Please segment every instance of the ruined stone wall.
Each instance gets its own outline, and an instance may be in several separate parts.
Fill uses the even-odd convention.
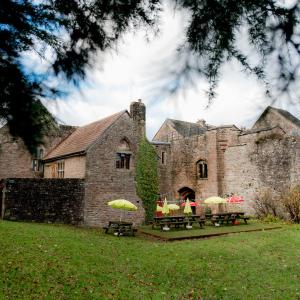
[[[226,193],[244,196],[246,202],[243,207],[250,213],[253,213],[252,206],[252,202],[260,191],[265,188],[270,188],[276,191],[280,191],[292,183],[299,183],[299,171],[300,166],[299,151],[299,140],[293,137],[274,135],[266,135],[265,138],[257,134],[251,134],[241,137],[244,143],[228,148],[225,153],[225,183],[224,185]]]
[[[71,157],[56,161],[44,164],[44,178],[57,178],[57,163],[63,161],[64,163],[64,178],[84,178],[85,176],[85,171],[86,161],[85,156],[74,156],[76,157]]]
[[[3,178],[17,177],[20,178],[38,178],[42,177],[42,168],[38,171],[33,171],[32,166],[32,159],[36,157],[34,157],[30,154],[23,142],[20,138],[14,138],[10,135],[8,127],[6,125],[0,129],[0,179]],[[67,137],[70,133],[74,131],[74,127],[66,126],[60,126],[58,130],[49,133],[49,135],[44,137],[44,145],[40,146],[44,149],[44,155],[48,152],[53,148],[61,141]]]
[[[136,224],[142,223],[144,219],[144,211],[141,201],[136,194],[135,179],[135,166],[138,147],[138,143],[140,139],[139,130],[135,130],[136,127],[132,118],[127,114],[123,114],[101,137],[87,152],[86,159],[86,180],[85,203],[85,224],[92,226],[106,226],[109,220],[117,220],[121,217],[127,220],[131,220]],[[131,152],[130,169],[116,169],[116,155],[119,144],[124,138],[128,141]],[[128,212],[110,208],[107,204],[108,201],[121,198],[128,200],[138,206],[138,210],[134,212]]]
[[[163,124],[159,130],[153,138],[153,141],[170,142],[175,139],[177,139],[181,137],[175,130],[170,124],[168,120],[166,120]]]
[[[253,129],[268,127],[280,126],[288,135],[299,135],[300,133],[298,126],[292,122],[275,111],[271,109],[264,117],[257,121],[253,127]]]
[[[215,131],[209,131],[201,136],[195,136],[183,139],[177,140],[171,143],[171,178],[172,192],[175,199],[179,197],[178,190],[184,187],[187,187],[195,191],[195,195],[196,199],[207,197],[218,193],[217,178],[217,163],[216,140],[216,135]],[[208,178],[201,179],[197,177],[197,168],[196,163],[200,160],[206,160],[208,167]]]
[[[83,222],[84,185],[84,180],[78,179],[37,179],[14,178],[5,180],[3,198],[3,210],[2,215],[4,219],[11,220],[21,220],[41,222],[50,222],[72,224],[82,224]]]
[[[166,144],[153,144],[156,150],[158,158],[158,166],[159,188],[159,192],[162,198],[167,197],[169,196],[170,192],[171,190],[172,192],[171,169],[171,150],[170,145]],[[164,163],[162,160],[162,153],[166,153],[164,155]]]

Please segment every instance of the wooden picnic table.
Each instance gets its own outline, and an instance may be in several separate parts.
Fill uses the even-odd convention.
[[[102,228],[105,230],[105,233],[110,233],[108,232],[117,233],[118,236],[123,235],[130,235],[134,236],[136,229],[133,228],[133,224],[132,222],[120,221],[109,221],[109,222],[108,226]]]
[[[191,225],[196,222],[198,222],[201,228],[202,228],[205,223],[205,219],[201,218],[202,217],[197,215],[193,215],[187,216],[183,215],[177,216],[170,216],[154,217],[154,221],[152,224],[152,229],[153,229],[157,226],[161,228],[162,229],[166,226],[170,227],[172,226],[176,228],[178,228],[182,225],[185,229],[189,224]]]
[[[207,214],[205,215],[206,219],[210,219],[213,225],[218,224],[222,224],[226,222],[227,226],[230,222],[232,225],[236,224],[237,219],[238,220],[244,220],[244,221],[247,225],[247,220],[249,220],[249,217],[245,216],[245,213],[243,212],[221,212],[223,213],[219,213]]]

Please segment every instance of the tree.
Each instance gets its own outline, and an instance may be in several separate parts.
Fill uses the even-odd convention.
[[[54,77],[60,80],[68,80],[76,84],[84,78],[87,67],[92,65],[97,53],[113,48],[127,31],[146,26],[155,30],[159,29],[159,14],[163,0],[45,0],[41,1],[29,0],[1,0],[0,7],[0,119],[7,122],[11,129],[11,133],[22,137],[27,145],[33,146],[39,142],[42,130],[50,124],[44,121],[49,119],[39,101],[44,98],[56,95],[59,91],[49,84],[49,79]],[[265,70],[268,62],[275,56],[279,64],[278,77],[278,85],[281,91],[288,92],[296,81],[299,70],[300,45],[299,40],[299,15],[300,7],[299,0],[289,7],[282,5],[280,1],[270,0],[172,0],[176,9],[185,10],[188,17],[185,41],[178,51],[179,56],[175,84],[171,85],[170,92],[174,92],[181,86],[191,81],[193,77],[203,76],[210,82],[210,88],[208,92],[209,99],[213,99],[219,78],[220,68],[225,61],[234,59],[240,62],[246,72],[252,73],[262,80],[266,81]],[[47,72],[38,73],[31,70],[24,63],[24,53],[37,52],[41,59],[47,62]],[[243,28],[247,28],[248,44],[257,50],[258,62],[253,64],[247,53],[240,50],[237,44],[238,33]],[[35,137],[28,133],[31,129]],[[36,126],[31,126],[34,120]]]
[[[136,171],[136,188],[138,196],[142,199],[145,212],[145,217],[146,223],[153,219],[156,207],[156,202],[158,195],[158,181],[157,158],[157,154],[154,148],[148,141],[144,136],[140,142],[137,156]]]

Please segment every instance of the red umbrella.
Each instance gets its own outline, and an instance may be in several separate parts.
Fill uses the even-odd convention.
[[[240,203],[244,202],[244,200],[242,196],[232,196],[234,197],[229,197],[226,199],[227,203]]]
[[[197,206],[197,203],[192,201],[190,201],[190,206],[195,206],[193,207]],[[183,206],[187,205],[186,204],[186,202],[184,202],[180,205]]]

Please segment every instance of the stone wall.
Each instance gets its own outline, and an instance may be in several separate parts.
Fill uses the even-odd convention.
[[[121,217],[126,220],[130,220],[135,224],[141,224],[144,220],[144,210],[141,201],[136,193],[135,178],[135,165],[138,146],[143,128],[138,129],[134,120],[125,112],[110,128],[103,133],[101,137],[93,146],[88,149],[86,156],[86,171],[85,210],[85,223],[90,226],[100,226],[107,225],[109,220],[117,220]],[[130,169],[116,169],[116,154],[121,141],[125,139],[128,142],[131,154],[130,163]],[[135,204],[139,209],[134,212],[128,212],[110,208],[107,204],[108,201],[121,198],[128,200]]]
[[[242,137],[243,143],[228,148],[225,153],[225,193],[245,196],[245,201],[244,207],[249,214],[254,213],[252,200],[253,201],[258,193],[263,189],[268,188],[279,192],[292,184],[300,184],[300,179],[299,175],[300,163],[299,153],[300,147],[300,138],[283,135],[266,134],[264,138],[261,134],[250,134]]]
[[[9,128],[6,126],[0,128],[0,179],[15,177],[22,178],[39,178],[43,176],[41,171],[33,171],[32,166],[32,159],[34,158],[29,152],[21,139],[12,137],[9,132]],[[60,126],[55,130],[49,133],[49,135],[44,137],[44,145],[40,146],[43,148],[45,154],[55,147],[57,144],[67,137],[70,133],[74,131],[74,127],[70,126]]]
[[[158,166],[159,188],[159,192],[161,196],[162,199],[169,196],[172,191],[171,169],[172,161],[170,144],[161,142],[152,142],[153,146],[155,147],[158,159]],[[162,160],[162,156],[164,152],[164,163]]]
[[[2,216],[4,219],[11,220],[21,220],[43,222],[51,222],[71,224],[82,224],[83,222],[84,185],[84,180],[78,179],[17,179],[13,178],[4,180],[4,188],[2,200],[3,207]]]

